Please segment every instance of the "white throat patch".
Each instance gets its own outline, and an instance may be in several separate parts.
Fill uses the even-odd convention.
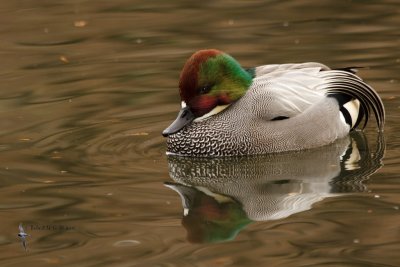
[[[209,112],[200,117],[195,119],[194,122],[199,122],[204,120],[207,119],[207,118],[219,113],[228,107],[230,104],[226,105],[223,105],[217,106],[214,108]]]

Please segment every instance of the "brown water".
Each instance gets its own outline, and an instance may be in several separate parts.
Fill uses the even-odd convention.
[[[400,140],[399,136],[400,2],[396,0],[368,1],[144,1],[99,1],[64,0],[60,1],[1,1],[0,6],[1,81],[0,100],[0,226],[0,266],[297,266],[400,266]],[[182,64],[191,53],[200,48],[218,48],[231,54],[246,66],[276,63],[318,61],[334,67],[365,66],[358,73],[380,93],[386,108],[387,120],[384,136],[377,136],[372,122],[365,135],[357,134],[329,146],[312,151],[268,156],[211,160],[169,159],[165,156],[165,141],[160,133],[174,118],[179,108],[177,81]],[[20,222],[28,234],[26,252],[17,235]]]

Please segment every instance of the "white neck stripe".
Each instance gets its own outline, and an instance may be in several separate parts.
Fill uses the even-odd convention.
[[[226,105],[217,106],[211,110],[211,111],[200,117],[195,119],[194,122],[198,122],[203,120],[207,118],[212,116],[221,112],[229,106],[229,105],[230,104]]]

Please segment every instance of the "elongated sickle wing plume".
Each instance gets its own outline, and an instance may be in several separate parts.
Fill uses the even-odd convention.
[[[353,98],[359,100],[360,104],[360,114],[355,126],[356,127],[365,116],[364,123],[362,129],[364,129],[367,123],[372,109],[376,119],[377,125],[380,131],[384,131],[383,130],[385,119],[385,113],[383,104],[379,96],[374,89],[365,83],[357,76],[349,72],[342,71],[338,70],[334,70],[324,72],[326,71],[321,72],[321,76],[326,80],[326,84],[324,84],[325,89],[328,95],[343,94]]]

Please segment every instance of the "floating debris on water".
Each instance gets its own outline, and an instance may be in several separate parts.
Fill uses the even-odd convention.
[[[83,20],[79,20],[74,22],[74,26],[79,28],[87,26],[87,21]]]
[[[69,61],[66,56],[60,56],[59,60],[65,63],[69,63]]]
[[[142,243],[139,242],[141,241],[133,240],[120,240],[122,241],[118,241],[113,244],[113,246],[118,247],[119,247],[136,246]]]
[[[138,132],[136,133],[131,133],[125,134],[128,136],[146,136],[150,134],[146,132]]]

